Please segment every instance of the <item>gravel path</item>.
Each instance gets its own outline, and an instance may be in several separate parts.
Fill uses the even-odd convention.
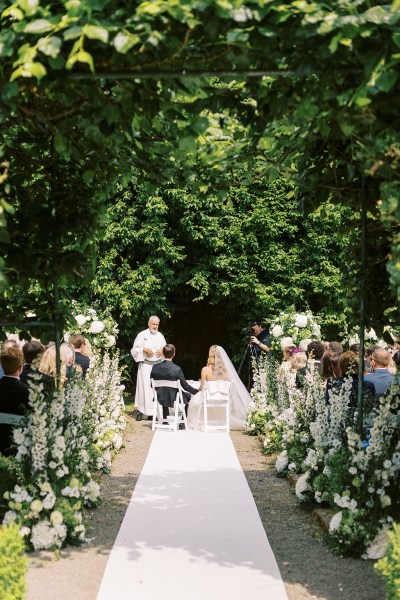
[[[286,588],[289,600],[385,600],[382,581],[378,578],[370,561],[346,559],[334,556],[327,547],[322,532],[308,514],[300,508],[288,481],[277,478],[260,451],[257,439],[245,435],[239,432],[232,432],[232,438],[239,458],[279,565]],[[28,588],[27,600],[95,600],[109,554],[123,518],[129,500],[145,460],[152,437],[150,421],[136,422],[129,416],[124,448],[114,460],[112,474],[104,477],[101,484],[103,502],[101,506],[91,512],[87,534],[89,542],[80,547],[69,546],[57,555],[49,552],[36,552],[29,555]]]

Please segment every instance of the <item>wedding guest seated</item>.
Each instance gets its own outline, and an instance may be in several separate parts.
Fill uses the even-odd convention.
[[[297,370],[305,368],[307,363],[307,356],[305,352],[300,348],[296,348],[290,352],[291,356],[290,363],[293,369]]]
[[[391,361],[391,355],[386,349],[377,347],[373,352],[370,359],[371,372],[365,375],[364,380],[366,382],[370,382],[374,384],[375,388],[376,399],[379,399],[387,390],[390,386],[395,375],[388,370],[388,366]]]
[[[340,356],[343,352],[343,347],[341,343],[337,341],[332,341],[330,342],[329,343],[329,350],[336,354]]]
[[[346,351],[339,358],[339,376],[331,377],[327,379],[325,396],[328,403],[329,401],[329,392],[332,390],[339,390],[342,386],[344,384],[345,378],[350,376],[352,380],[352,386],[349,401],[349,406],[353,408],[357,406],[358,399],[359,363],[359,357],[353,351]],[[366,401],[366,405],[372,409],[374,403],[375,391],[375,387],[373,383],[364,381],[363,386],[364,396]]]
[[[60,367],[61,383],[64,384],[67,380],[74,362],[74,348],[69,344],[63,342],[60,346],[60,360],[61,364]],[[49,346],[42,356],[39,366],[40,373],[41,372],[51,376],[56,381],[57,374],[56,363],[56,344]]]
[[[322,358],[322,367],[321,376],[324,381],[325,386],[328,378],[338,377],[340,376],[339,361],[339,355],[331,350],[325,352]]]
[[[375,350],[379,348],[380,347],[376,345],[372,345],[365,348],[364,359],[365,357],[365,365],[366,371],[367,373],[371,372],[371,367],[370,360],[372,355]]]
[[[4,350],[9,347],[16,345],[17,345],[17,343],[15,339],[7,339],[2,345],[2,350]],[[3,377],[4,373],[3,369],[0,363],[0,378]]]
[[[306,353],[307,359],[307,363],[313,359],[314,369],[316,373],[320,374],[322,370],[322,357],[325,351],[324,347],[322,342],[317,341],[313,341],[308,344]],[[296,378],[296,383],[297,387],[302,388],[304,385],[305,378],[307,366],[304,366],[297,371]]]
[[[81,367],[82,371],[82,377],[85,378],[88,369],[90,365],[90,359],[83,354],[86,344],[85,337],[81,334],[76,334],[71,336],[69,342],[74,347],[75,353],[75,363]]]
[[[349,350],[358,355],[360,350],[360,344],[356,343],[355,343],[351,345],[350,344]]]
[[[4,413],[12,415],[23,415],[26,411],[29,401],[29,390],[28,386],[20,382],[19,378],[22,371],[23,356],[22,351],[17,344],[12,345],[3,345],[1,349],[0,361],[4,372],[3,376],[0,380],[0,413]],[[15,453],[10,447],[12,440],[12,433],[13,425],[6,423],[2,423],[0,427],[0,452],[6,455],[11,455]]]
[[[40,382],[44,383],[45,386],[50,388],[54,386],[54,380],[50,376],[40,372],[37,366],[40,362],[41,357],[45,350],[45,347],[37,340],[31,340],[30,342],[26,342],[22,348],[24,359],[23,369],[20,378],[21,382],[28,385],[29,380],[33,380],[30,376],[34,374],[40,374]]]
[[[176,352],[175,346],[171,344],[166,344],[163,348],[164,361],[156,364],[152,368],[150,378],[157,380],[179,381],[183,390],[183,397],[185,405],[185,409],[187,414],[187,405],[190,401],[191,396],[197,393],[198,390],[190,385],[185,379],[182,368],[172,362]],[[165,388],[161,387],[157,389],[157,396],[159,404],[163,406],[163,418],[167,419],[169,412],[169,408],[174,406],[176,398],[176,390],[172,388]]]

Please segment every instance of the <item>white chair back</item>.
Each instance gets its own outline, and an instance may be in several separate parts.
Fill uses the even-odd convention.
[[[216,429],[220,430],[222,429],[229,433],[230,431],[230,394],[231,382],[224,380],[215,380],[213,381],[206,381],[203,396],[204,422],[204,430],[206,434],[211,430]],[[225,424],[210,424],[208,417],[208,408],[225,408]]]
[[[181,423],[185,423],[185,428],[187,431],[187,422],[181,384],[179,380],[157,380],[151,379],[151,383],[153,391],[154,411],[153,410],[152,430],[161,429],[171,430],[175,432],[178,430]],[[157,391],[158,388],[167,388],[176,390],[176,396],[173,408],[174,414],[166,419],[163,418],[163,414],[162,405],[158,402]]]

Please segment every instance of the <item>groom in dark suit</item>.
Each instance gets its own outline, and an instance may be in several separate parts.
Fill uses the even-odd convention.
[[[172,362],[176,352],[175,346],[171,344],[166,344],[163,348],[164,361],[153,366],[151,372],[151,377],[155,380],[162,380],[175,381],[179,380],[183,390],[183,396],[186,412],[187,410],[187,404],[190,400],[191,395],[197,394],[198,390],[188,384],[180,367]],[[173,407],[176,397],[176,390],[169,388],[160,387],[157,391],[158,402],[163,406],[163,418],[166,419],[169,413],[169,407]]]

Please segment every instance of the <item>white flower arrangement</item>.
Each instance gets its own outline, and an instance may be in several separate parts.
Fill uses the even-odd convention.
[[[270,323],[270,329],[272,337],[271,343],[271,347],[274,353],[280,358],[282,349],[286,346],[291,344],[299,346],[303,340],[321,340],[321,335],[320,326],[317,319],[310,311],[296,312],[293,306],[282,312]]]
[[[115,346],[118,334],[118,326],[107,310],[100,314],[95,309],[82,306],[75,302],[71,305],[74,316],[73,321],[70,326],[68,331],[64,335],[64,341],[69,341],[71,334],[80,333],[88,339],[94,350],[99,349],[107,349]]]
[[[62,388],[44,395],[42,383],[30,385],[30,409],[19,428],[14,428],[14,442],[18,444],[16,459],[20,464],[25,479],[3,495],[9,508],[4,517],[4,523],[15,521],[24,523],[22,534],[27,543],[36,550],[60,548],[67,540],[85,541],[85,527],[82,510],[97,503],[100,495],[100,488],[91,471],[110,469],[113,449],[122,447],[122,432],[126,425],[119,366],[117,353],[111,357],[106,353],[102,356],[96,355],[93,368],[85,381],[77,375]],[[101,441],[104,448],[98,447]]]

